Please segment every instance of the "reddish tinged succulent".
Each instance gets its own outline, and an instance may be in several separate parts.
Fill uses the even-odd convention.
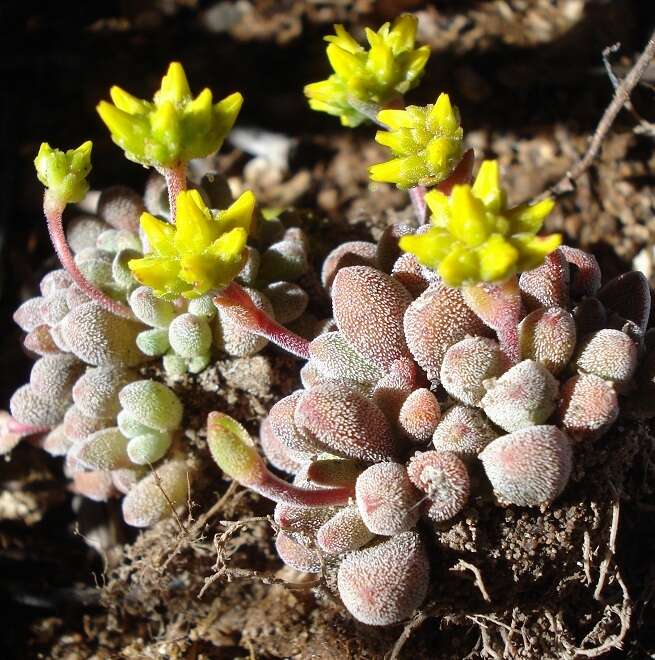
[[[351,266],[377,266],[377,247],[375,243],[363,241],[350,241],[340,245],[330,252],[323,263],[321,274],[321,281],[326,290],[330,292],[337,272],[340,268]]]
[[[441,283],[430,287],[411,304],[405,313],[404,326],[407,344],[416,362],[426,373],[430,380],[439,380],[442,361],[448,348],[469,335],[487,335],[487,330],[484,323],[466,304],[459,290],[450,288]]]
[[[318,571],[316,548],[340,562],[338,586],[344,604],[358,620],[376,625],[399,622],[419,603],[427,572],[416,583],[411,560],[425,567],[423,550],[391,566],[387,549],[422,537],[421,518],[444,525],[467,506],[474,483],[469,476],[479,458],[499,501],[518,506],[544,505],[558,497],[568,482],[573,460],[571,441],[596,440],[614,423],[637,354],[644,304],[619,305],[612,302],[626,286],[637,301],[640,279],[632,276],[604,286],[603,301],[582,295],[600,294],[595,260],[576,251],[556,250],[540,267],[521,275],[519,287],[516,280],[458,290],[447,286],[423,267],[417,268],[412,255],[397,258],[388,237],[407,232],[385,230],[375,262],[357,266],[334,258],[329,265],[335,326],[309,343],[309,361],[302,371],[303,387],[275,404],[260,429],[263,449],[273,465],[295,475],[293,484],[267,483],[268,477],[240,476],[241,482],[277,501],[276,518],[283,529],[277,543],[281,558],[293,567]],[[613,354],[615,374],[611,382],[592,374],[610,365],[606,354]],[[434,449],[415,454],[416,446],[425,446],[432,439]],[[631,395],[632,408],[642,413],[646,408]],[[642,368],[634,382],[651,382]],[[632,336],[614,329],[628,323]],[[398,576],[392,589],[386,576]],[[350,487],[351,499],[338,496]],[[405,600],[413,587],[416,600]]]
[[[570,268],[561,248],[559,248],[545,258],[544,263],[535,269],[521,273],[519,280],[519,286],[522,292],[523,301],[527,308],[531,310],[543,308],[558,307],[564,308],[568,307],[570,300],[568,286],[570,275]]]
[[[482,337],[469,337],[451,346],[446,352],[441,366],[440,377],[442,385],[452,397],[465,404],[472,406],[479,405],[486,392],[484,381],[501,376],[508,366],[507,361],[500,348],[499,344],[493,340]]]
[[[142,378],[148,363],[160,364],[171,380],[204,370],[220,350],[238,358],[253,355],[271,342],[304,360],[302,388],[278,401],[260,427],[260,446],[271,466],[290,475],[287,480],[270,471],[246,429],[224,413],[209,414],[206,436],[212,458],[229,477],[276,502],[277,552],[286,563],[301,571],[320,572],[324,552],[338,568],[337,585],[345,606],[359,621],[374,625],[394,624],[410,616],[426,595],[430,576],[425,535],[435,530],[420,518],[444,524],[468,505],[478,457],[500,501],[518,506],[547,505],[565,489],[573,463],[571,441],[598,440],[617,419],[621,405],[641,416],[655,416],[655,367],[653,330],[648,330],[653,295],[643,275],[629,272],[601,286],[601,272],[593,255],[560,244],[561,236],[538,236],[553,201],[509,208],[496,163],[486,162],[472,184],[473,151],[461,153],[459,117],[445,94],[432,107],[382,110],[377,116],[390,130],[377,136],[397,157],[372,169],[404,187],[416,184],[412,176],[429,162],[431,177],[421,177],[410,193],[420,227],[387,226],[377,244],[358,240],[335,247],[322,265],[321,287],[309,271],[308,240],[298,227],[287,228],[263,211],[252,223],[255,201],[249,190],[233,203],[226,180],[194,180],[186,191],[186,163],[165,153],[147,155],[147,164],[159,164],[163,178],[150,180],[145,201],[152,214],[138,222],[145,202],[130,190],[115,186],[96,198],[96,215],[75,218],[64,236],[61,215],[66,204],[82,200],[87,189],[90,143],[64,154],[43,145],[35,165],[46,187],[45,212],[54,245],[64,267],[44,276],[39,295],[16,310],[15,321],[26,331],[25,346],[38,356],[28,383],[11,397],[12,416],[0,414],[0,452],[8,452],[24,437],[32,436],[46,451],[62,457],[72,491],[100,501],[123,494],[123,518],[133,526],[151,525],[187,501],[195,464],[185,455],[183,387]],[[153,105],[113,89],[114,106],[103,105],[101,115],[132,156],[146,144],[134,131],[140,120],[165,101],[170,112],[152,129],[155,146],[163,149],[190,122],[193,145],[175,144],[174,152],[207,156],[206,125],[234,119],[241,96],[230,97],[233,108],[213,106],[207,89],[193,102],[181,67],[173,64]],[[402,57],[394,40],[414,41],[415,20],[407,16],[377,32],[372,55]],[[322,91],[344,83],[361,48],[340,28],[341,62]],[[313,302],[304,287],[331,296],[333,317],[319,321],[305,309]],[[360,98],[356,111],[377,114]],[[407,89],[393,86],[392,101]],[[414,453],[432,439],[434,449]],[[426,202],[433,216],[426,226]],[[355,90],[361,78],[347,82]]]
[[[294,412],[294,421],[299,430],[307,434],[323,450],[340,456],[368,461],[382,461],[391,459],[398,453],[398,448],[389,425],[381,410],[372,402],[355,389],[335,382],[328,382],[314,386],[300,396]]]
[[[571,472],[573,455],[570,440],[556,426],[539,425],[521,429],[508,435],[502,436],[493,441],[481,452],[480,457],[487,475],[495,491],[501,500],[520,506],[533,506],[546,504],[560,495],[567,483]]]
[[[332,289],[332,296],[334,317],[343,336],[356,350],[382,370],[387,370],[394,360],[409,355],[403,330],[403,317],[412,299],[408,291],[396,280],[376,269],[369,266],[354,266],[339,270],[335,277]]]
[[[461,405],[453,405],[446,413],[433,434],[433,446],[438,451],[452,452],[463,458],[476,456],[498,435],[482,410]]]
[[[519,334],[521,354],[524,359],[531,359],[543,365],[552,373],[556,375],[564,369],[570,360],[576,345],[576,326],[572,315],[566,310],[560,307],[552,307],[548,309],[542,308],[533,311],[524,318],[519,325]]]
[[[338,555],[358,549],[365,545],[375,538],[375,534],[368,529],[356,505],[350,505],[341,509],[336,513],[319,528],[316,534],[316,542],[320,549],[328,555]]]
[[[359,512],[367,528],[373,533],[390,536],[413,528],[418,520],[419,512],[417,507],[419,495],[409,478],[404,465],[392,462],[381,462],[367,468],[358,478],[356,484],[356,501]]]
[[[458,514],[464,507],[468,501],[470,489],[470,482],[467,468],[463,461],[454,453],[446,451],[429,451],[425,452],[417,452],[410,460],[407,471],[410,480],[421,492],[427,494],[427,499],[423,504],[423,508],[428,518],[437,522],[447,520]]]
[[[619,412],[619,403],[615,389],[608,382],[593,374],[581,374],[574,376],[564,383],[561,389],[561,397],[559,405],[559,415],[562,426],[569,436],[577,440],[597,439],[603,435],[606,431],[617,419]]]
[[[425,444],[431,439],[441,419],[441,410],[438,400],[430,390],[423,388],[416,389],[407,397],[400,410],[398,418],[398,426],[402,435],[413,443],[420,444]]]
[[[575,365],[581,372],[593,374],[614,383],[617,388],[622,389],[631,381],[637,367],[639,348],[633,339],[624,332],[609,328],[605,328],[583,339],[579,346],[575,360]]]
[[[359,621],[371,625],[387,625],[396,623],[410,616],[414,610],[421,604],[427,592],[429,581],[429,563],[424,543],[417,532],[413,531],[399,534],[369,547],[347,554],[339,567],[337,580],[340,597],[348,609]]]
[[[280,530],[276,538],[275,547],[280,558],[289,566],[299,571],[310,573],[319,573],[321,569],[321,561],[320,556],[317,551],[312,549],[302,535],[295,535]]]
[[[510,369],[498,379],[493,379],[486,383],[487,391],[480,403],[487,416],[496,424],[506,431],[510,432],[545,422],[555,409],[559,383],[546,368],[532,360],[524,360]]]

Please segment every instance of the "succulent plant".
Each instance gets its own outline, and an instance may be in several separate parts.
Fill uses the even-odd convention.
[[[200,295],[190,300],[178,295],[165,300],[135,278],[130,263],[146,254],[153,237],[138,230],[145,206],[143,199],[129,188],[115,186],[100,193],[95,214],[78,215],[69,222],[65,243],[87,286],[100,293],[93,300],[68,269],[54,269],[41,278],[40,295],[23,303],[13,317],[25,333],[24,346],[37,357],[28,385],[19,388],[10,401],[11,415],[3,414],[1,451],[9,452],[25,436],[41,436],[40,445],[50,454],[64,457],[73,492],[98,500],[120,497],[138,488],[136,496],[127,498],[124,507],[126,522],[138,526],[149,525],[172,512],[150,472],[151,468],[170,486],[170,502],[186,502],[187,477],[192,472],[179,450],[178,432],[184,404],[164,383],[140,378],[138,369],[158,359],[169,378],[204,370],[221,351],[240,356],[253,354],[267,345],[267,340],[234,323],[214,302],[210,295]],[[277,262],[268,259],[268,276],[259,274],[259,258],[237,264],[247,272],[249,296],[272,316],[275,310],[264,292],[268,292],[282,318],[296,319],[304,313],[309,297],[298,284],[284,280],[283,273],[301,274],[307,267],[307,244],[299,230],[286,233],[278,220],[266,222],[280,225],[280,231],[258,231],[251,237],[258,247],[248,246],[249,255],[264,253],[283,237],[285,242]],[[243,197],[226,211],[210,211],[227,228],[241,213],[253,213],[254,198]],[[52,159],[71,157],[45,148],[36,161],[49,186],[54,184]],[[188,202],[208,218],[210,213],[203,204],[210,194],[198,186]],[[86,168],[75,180],[63,178],[63,186],[85,185]],[[123,306],[128,312],[120,316],[104,303],[104,297]],[[176,217],[183,221],[185,209],[183,201]],[[164,222],[149,215],[151,224]],[[198,228],[192,223],[188,230],[195,233]]]
[[[366,27],[366,35],[370,48],[367,52],[341,25],[334,25],[336,34],[325,37],[328,42],[327,55],[334,72],[328,79],[307,85],[304,90],[312,109],[340,117],[342,125],[356,126],[370,118],[367,106],[384,105],[397,98],[418,84],[430,52],[428,46],[414,47],[417,24],[416,18],[410,15],[402,15],[391,24],[386,22],[376,32]]]
[[[276,548],[281,560],[298,570],[320,573],[328,554],[340,600],[356,619],[369,625],[390,625],[409,617],[430,588],[430,534],[456,520],[474,495],[508,506],[547,506],[564,492],[575,463],[574,442],[599,442],[623,410],[642,417],[655,416],[655,330],[649,327],[653,295],[643,275],[628,272],[604,284],[595,257],[561,244],[561,235],[537,235],[554,204],[550,199],[510,208],[496,161],[485,161],[472,181],[473,151],[462,152],[463,133],[456,110],[445,93],[432,106],[391,108],[421,75],[429,49],[415,47],[416,19],[406,16],[367,34],[371,48],[367,52],[339,25],[327,51],[335,74],[306,88],[311,106],[355,126],[368,116],[384,126],[376,137],[395,157],[371,168],[370,178],[408,188],[420,226],[387,226],[377,243],[354,240],[334,248],[324,261],[320,278],[333,310],[309,339],[280,324],[307,320],[308,240],[302,231],[258,210],[249,190],[234,200],[225,179],[190,175],[189,158],[208,155],[219,147],[236,118],[243,98],[237,93],[214,105],[209,89],[192,98],[182,66],[173,62],[152,102],[140,100],[115,87],[97,110],[128,158],[160,172],[148,181],[145,198],[120,186],[101,193],[94,213],[75,217],[64,234],[63,209],[85,196],[91,143],[65,153],[43,145],[34,164],[45,187],[44,213],[61,266],[42,278],[39,295],[22,304],[13,317],[26,334],[24,346],[38,356],[28,383],[17,390],[0,419],[0,452],[9,452],[28,435],[62,461],[73,492],[97,500],[121,496],[124,521],[139,528],[153,524],[184,503],[197,462],[182,441],[185,402],[172,390],[176,377],[204,370],[221,351],[239,357],[255,354],[270,342],[307,361],[300,373],[302,387],[277,401],[259,426],[263,456],[285,479],[270,469],[244,425],[221,411],[208,414],[207,440],[211,457],[226,475],[275,502]],[[426,205],[433,217],[424,226]]]
[[[629,332],[606,326],[581,335],[573,312],[586,304],[599,288],[569,281],[570,252],[555,250],[542,265],[526,273],[500,296],[491,288],[481,317],[464,292],[426,274],[424,287],[411,292],[396,278],[380,269],[372,248],[348,248],[327,256],[323,282],[332,299],[336,328],[310,342],[309,361],[303,369],[304,387],[274,404],[259,433],[262,447],[272,465],[293,476],[293,483],[279,480],[272,487],[254,443],[241,427],[239,442],[210,425],[209,438],[214,458],[234,478],[276,501],[300,505],[300,509],[277,508],[282,529],[276,546],[282,560],[301,570],[319,571],[316,548],[338,561],[338,592],[345,606],[360,621],[375,625],[395,623],[410,615],[426,593],[429,569],[425,553],[429,524],[448,525],[460,515],[484,478],[503,506],[546,506],[565,490],[574,462],[573,442],[598,442],[617,418],[620,406],[634,398],[635,361],[646,349]],[[639,286],[636,278],[623,278],[604,289],[622,286],[635,302],[611,313],[597,300],[605,324],[622,327],[628,320],[641,329],[643,298],[628,289]],[[489,325],[507,309],[507,295],[515,296],[513,325]],[[247,448],[249,465],[237,473],[228,463]],[[518,356],[511,360],[499,339],[513,334]],[[593,273],[594,261],[574,252],[573,257]],[[339,502],[339,488],[351,494]],[[388,271],[396,261],[388,259]]]

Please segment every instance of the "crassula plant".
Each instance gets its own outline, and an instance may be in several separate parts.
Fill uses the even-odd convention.
[[[377,244],[360,241],[340,245],[324,260],[322,282],[330,295],[335,327],[309,342],[309,358],[300,371],[303,387],[277,402],[261,424],[258,446],[271,467],[290,476],[288,482],[273,474],[245,429],[223,413],[213,413],[208,419],[208,443],[218,466],[235,480],[276,502],[277,552],[287,565],[306,572],[332,571],[340,599],[355,618],[369,625],[389,625],[408,618],[430,590],[431,526],[453,524],[473,497],[493,497],[499,506],[546,507],[566,489],[579,443],[600,441],[622,411],[647,417],[655,413],[644,392],[653,393],[653,331],[648,328],[652,293],[642,273],[631,272],[604,283],[594,256],[562,244],[561,235],[540,235],[543,222],[554,206],[551,199],[515,206],[508,204],[497,161],[483,161],[472,178],[473,154],[462,149],[463,134],[457,111],[444,93],[431,106],[373,109],[377,98],[348,100],[340,91],[348,70],[336,66],[333,43],[346,43],[342,28],[327,50],[341,87],[320,83],[306,89],[312,107],[333,114],[347,102],[383,126],[375,139],[392,150],[393,159],[370,168],[371,178],[410,190],[418,224],[389,226]],[[348,46],[367,65],[362,47]],[[316,88],[335,98],[316,101]],[[368,33],[371,47],[379,42]]]
[[[428,595],[434,554],[428,539],[434,526],[450,526],[475,497],[495,501],[499,506],[546,507],[567,488],[579,443],[599,442],[621,412],[642,417],[655,415],[655,331],[649,326],[652,291],[641,273],[627,273],[605,283],[594,256],[562,244],[562,236],[540,234],[554,201],[510,205],[497,161],[482,161],[476,171],[473,150],[466,150],[459,112],[443,92],[426,106],[405,106],[403,95],[419,82],[429,50],[415,45],[416,19],[406,15],[367,34],[368,50],[338,25],[327,49],[333,75],[304,89],[312,108],[339,117],[345,126],[377,122],[376,141],[390,150],[390,159],[370,167],[370,179],[408,189],[417,222],[388,226],[377,243],[357,241],[336,245],[321,267],[321,282],[332,303],[332,317],[317,337],[305,338],[284,326],[302,315],[310,298],[297,281],[309,268],[306,236],[260,210],[250,191],[233,200],[220,175],[195,176],[189,162],[218,150],[235,120],[243,99],[236,93],[215,104],[208,89],[193,98],[181,65],[172,64],[152,102],[141,100],[116,87],[97,110],[128,158],[154,170],[144,197],[120,187],[102,191],[93,214],[72,218],[64,234],[62,215],[66,206],[82,201],[88,189],[91,143],[65,153],[43,145],[35,162],[45,188],[44,211],[62,268],[44,276],[40,295],[24,303],[15,314],[29,352],[38,355],[29,383],[16,391],[2,420],[1,448],[7,452],[25,437],[64,459],[74,491],[99,500],[122,495],[125,521],[136,526],[149,526],[187,500],[192,454],[183,441],[185,400],[173,390],[175,377],[204,370],[220,352],[249,356],[271,342],[301,359],[301,388],[278,400],[261,423],[258,442],[226,412],[211,412],[206,423],[210,454],[226,475],[275,502],[276,550],[285,564],[306,572],[333,571],[335,589],[354,618],[371,625],[390,625],[408,618]],[[156,363],[169,378],[168,385],[150,376]]]
[[[45,187],[44,210],[50,235],[62,267],[42,277],[40,295],[23,303],[13,317],[25,334],[24,347],[37,358],[29,381],[10,399],[10,414],[2,413],[1,451],[8,452],[24,437],[56,456],[65,456],[65,470],[74,492],[99,500],[125,495],[123,509],[127,523],[144,527],[171,513],[171,507],[186,498],[189,472],[181,431],[184,406],[172,389],[143,375],[159,360],[162,372],[172,378],[204,370],[221,352],[244,357],[264,349],[270,336],[297,352],[302,352],[308,341],[279,326],[275,315],[289,323],[303,316],[309,297],[296,281],[308,270],[307,243],[301,228],[287,228],[268,212],[264,218],[250,190],[233,199],[224,178],[218,172],[192,178],[188,162],[211,154],[220,146],[235,120],[243,98],[237,93],[214,105],[209,89],[192,98],[182,66],[173,62],[152,102],[141,100],[114,86],[110,92],[114,105],[102,101],[97,110],[129,159],[156,170],[143,197],[119,185],[90,196],[87,178],[91,168],[91,142],[64,153],[43,143],[35,160],[37,175]],[[70,217],[64,232],[63,215],[66,206],[84,201],[85,212]]]

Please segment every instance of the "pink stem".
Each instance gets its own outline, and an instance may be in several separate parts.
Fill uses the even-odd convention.
[[[62,265],[72,278],[75,284],[90,298],[112,314],[128,319],[133,320],[134,316],[129,307],[111,298],[91,284],[83,275],[75,262],[74,257],[67,242],[63,228],[62,216],[65,205],[50,197],[47,190],[44,197],[44,212],[51,241],[58,257]]]
[[[425,224],[426,220],[426,206],[425,197],[426,189],[423,185],[418,185],[409,189],[409,194],[419,226]]]
[[[265,312],[256,306],[243,288],[233,282],[214,297],[214,302],[217,306],[228,312],[230,319],[248,331],[263,336],[278,346],[302,359],[309,360],[309,341],[277,323]]]
[[[461,289],[464,300],[471,310],[475,312],[486,325],[495,330],[502,350],[512,365],[519,362],[521,358],[521,353],[518,329],[518,325],[524,314],[520,290],[516,276],[503,282],[495,283],[481,283],[474,285],[466,286]]]
[[[253,484],[248,484],[249,488],[274,501],[297,506],[321,507],[326,506],[342,506],[348,504],[349,499],[354,496],[354,486],[312,490],[299,487],[289,483],[279,478],[266,469],[261,476],[261,480]]]
[[[186,163],[182,163],[176,166],[168,168],[162,168],[158,170],[164,177],[167,185],[170,211],[170,222],[175,225],[176,211],[176,200],[179,192],[186,190],[187,176],[187,168]]]

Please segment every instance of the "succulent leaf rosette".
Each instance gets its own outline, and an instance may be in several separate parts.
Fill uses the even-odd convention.
[[[212,93],[207,87],[193,99],[183,67],[179,62],[172,62],[152,102],[134,96],[117,86],[113,86],[109,92],[113,103],[101,101],[96,109],[111,132],[112,139],[125,153],[127,158],[145,166],[170,168],[193,159],[207,156],[219,149],[234,123],[244,100],[240,93],[234,93],[214,104]]]
[[[452,106],[448,94],[441,93],[434,104],[423,106],[409,106],[402,110],[386,109],[379,112],[377,116],[379,121],[388,127],[388,130],[378,131],[375,137],[377,142],[389,148],[394,155],[394,159],[369,167],[369,174],[372,181],[394,183],[400,188],[410,188],[418,185],[431,186],[439,183],[449,176],[462,157],[463,130],[460,124],[459,113],[456,107]]]
[[[561,244],[561,235],[555,234],[543,237],[536,235],[555,203],[549,198],[532,205],[526,204],[511,208],[507,207],[505,191],[500,186],[499,168],[497,161],[484,161],[473,185],[455,185],[449,197],[437,190],[428,191],[425,198],[432,215],[430,228],[425,233],[404,236],[398,241],[402,250],[414,254],[420,263],[438,272],[447,286],[458,287],[484,282],[501,282],[518,273],[536,268]]]
[[[157,296],[167,299],[174,299],[181,295],[189,299],[201,296],[211,290],[224,287],[232,281],[243,267],[246,243],[252,220],[255,203],[254,195],[249,191],[244,192],[229,208],[223,211],[208,210],[198,190],[181,191],[177,197],[177,209],[176,226],[147,213],[141,215],[141,227],[153,252],[141,258],[131,260],[128,265],[136,279],[141,283],[152,288]]]
[[[410,15],[402,15],[391,24],[386,22],[376,32],[366,27],[366,35],[370,48],[364,48],[340,25],[335,25],[336,34],[325,37],[328,42],[327,55],[334,72],[328,79],[307,85],[304,90],[312,109],[340,117],[342,125],[356,127],[368,118],[356,108],[357,102],[380,106],[405,93],[418,84],[430,53],[429,46],[415,47],[417,19]]]

